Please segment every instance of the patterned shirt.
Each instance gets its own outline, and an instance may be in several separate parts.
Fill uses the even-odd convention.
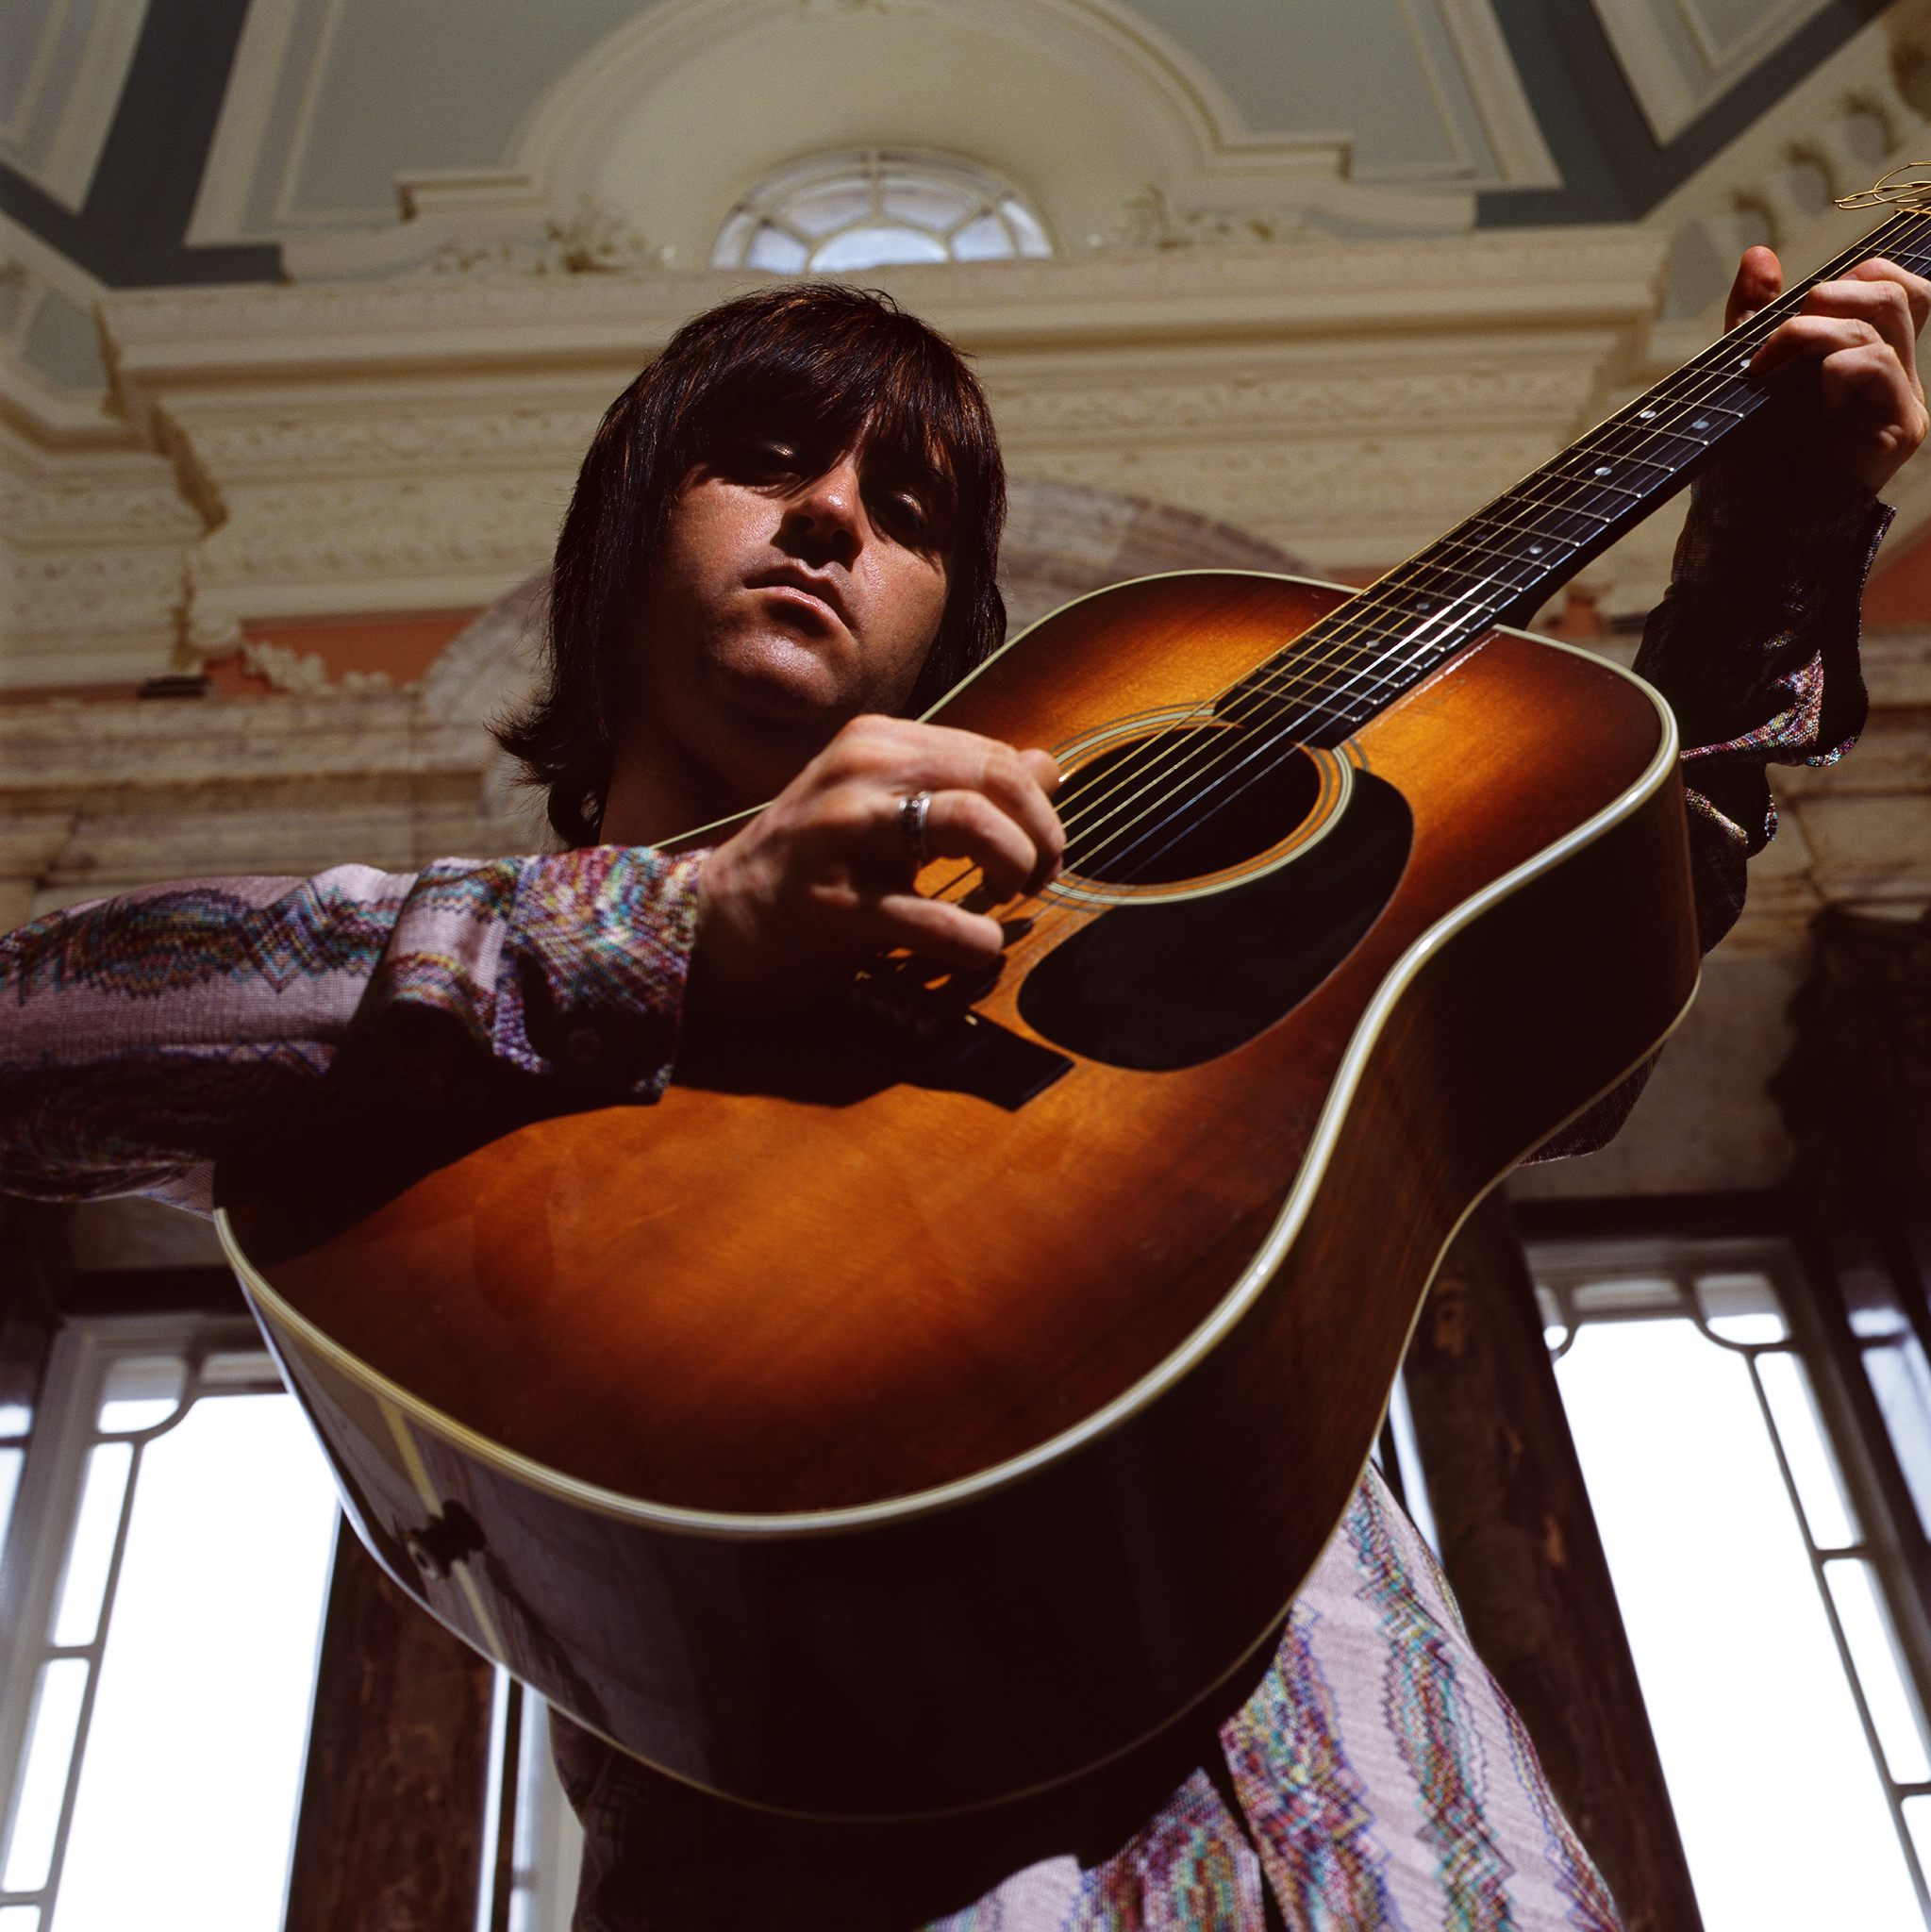
[[[674,1063],[700,858],[607,848],[484,862],[442,860],[409,877],[345,865],[310,879],[218,879],[161,887],[51,915],[0,939],[0,1189],[58,1201],[141,1191],[207,1212],[213,1162],[246,1142],[386,1021],[430,1016],[526,1082],[648,1103],[662,1091]],[[1615,1927],[1615,1907],[1554,1803],[1522,1726],[1474,1653],[1434,1561],[1371,1470],[1292,1614],[1261,1690],[1221,1733],[1225,1763],[1195,1775],[1117,1854],[1085,1872],[1066,1858],[1031,1868],[944,1923],[947,1932],[1261,1931],[1263,1884],[1291,1927]],[[1746,860],[1775,830],[1765,763],[1829,763],[1849,748],[1865,716],[1856,646],[1862,579],[1889,515],[1858,486],[1822,467],[1792,477],[1738,458],[1694,496],[1671,591],[1652,617],[1636,667],[1666,693],[1680,721],[1701,940],[1712,946],[1741,911]],[[782,1860],[738,1857],[717,1818],[650,1772],[558,1722],[558,1763],[588,1828],[581,1932],[661,1924],[813,1924],[796,1888],[819,1881]],[[1641,1087],[1640,1075],[1556,1136],[1542,1155],[1586,1152],[1613,1134]],[[836,1879],[863,1895],[863,1869]]]

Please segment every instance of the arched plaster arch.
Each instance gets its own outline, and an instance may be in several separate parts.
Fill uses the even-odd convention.
[[[1313,212],[1355,231],[1456,232],[1473,225],[1471,194],[1358,184],[1348,178],[1348,135],[1332,130],[1255,135],[1219,82],[1174,40],[1115,0],[659,0],[556,77],[524,118],[499,168],[423,174],[399,180],[408,220],[376,235],[292,238],[285,248],[297,279],[401,270],[453,244],[524,240],[594,220],[642,239],[631,259],[699,268],[734,201],[781,167],[820,153],[893,146],[954,153],[1012,178],[1034,198],[1062,255],[1107,242],[1161,240],[1174,223],[1228,223],[1237,239],[1284,239]]]

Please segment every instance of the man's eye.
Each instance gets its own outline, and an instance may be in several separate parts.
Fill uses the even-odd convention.
[[[732,453],[729,467],[741,480],[755,482],[774,482],[793,478],[803,473],[804,463],[801,454],[793,445],[775,440],[757,440],[742,445]]]
[[[931,520],[928,510],[921,500],[907,492],[883,491],[868,499],[873,517],[894,538],[907,542],[923,541],[929,534]]]

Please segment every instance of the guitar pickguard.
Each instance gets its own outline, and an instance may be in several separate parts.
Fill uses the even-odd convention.
[[[1019,1012],[1042,1038],[1081,1056],[1121,1068],[1162,1072],[1194,1066],[1231,1051],[1289,1013],[1350,953],[1390,900],[1406,866],[1412,840],[1412,815],[1399,790],[1370,774],[1357,773],[1340,823],[1321,841],[1290,861],[1241,885],[1149,906],[1114,906],[1035,965],[1018,994]]]

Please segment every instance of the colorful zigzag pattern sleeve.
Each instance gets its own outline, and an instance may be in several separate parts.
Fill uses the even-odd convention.
[[[451,1015],[491,1060],[538,1076],[576,1069],[590,1057],[633,1098],[654,1099],[668,1077],[694,921],[695,858],[668,859],[647,850],[608,849],[489,861],[441,860],[413,877],[346,865],[309,878],[215,878],[158,887],[57,913],[0,937],[0,1191],[70,1201],[141,1191],[207,1212],[213,1159],[227,1146],[312,1093],[345,1042],[402,1008]]]
[[[676,1044],[686,970],[695,932],[696,880],[703,854],[669,858],[647,848],[602,847],[481,865],[450,859],[431,864],[416,880],[357,1020],[358,1030],[375,1025],[397,1006],[435,1008],[456,1019],[494,1058],[530,1074],[576,1076],[593,1069],[632,1099],[655,1099],[667,1082]]]

